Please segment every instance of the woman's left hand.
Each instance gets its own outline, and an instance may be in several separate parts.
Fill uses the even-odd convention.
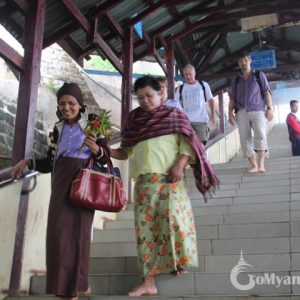
[[[168,178],[168,182],[172,183],[176,182],[181,179],[182,175],[183,175],[183,171],[182,167],[175,163],[171,168],[168,173],[167,178]]]
[[[96,135],[90,133],[88,136],[87,135],[84,141],[84,144],[89,148],[94,155],[97,155],[99,152],[99,147],[100,149],[99,144],[98,146],[96,142],[97,138]]]

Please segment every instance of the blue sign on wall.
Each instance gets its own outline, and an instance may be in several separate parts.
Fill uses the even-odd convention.
[[[251,66],[252,68],[256,70],[263,69],[267,69],[276,68],[276,63],[275,50],[263,50],[265,51],[260,51],[252,52],[250,53],[252,61]]]

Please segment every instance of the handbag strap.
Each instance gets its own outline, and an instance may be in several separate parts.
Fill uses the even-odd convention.
[[[113,175],[114,173],[114,169],[113,169],[114,167],[112,162],[111,159],[107,153],[107,152],[104,147],[102,148],[103,152],[103,156],[106,158],[107,162],[108,169],[109,173]],[[88,168],[91,169],[93,168],[94,162],[94,158],[92,155],[89,161]]]
[[[113,164],[110,157],[107,153],[106,149],[104,147],[102,148],[103,150],[103,154],[107,160],[107,163],[108,169],[111,175],[112,174],[114,173],[113,168]]]

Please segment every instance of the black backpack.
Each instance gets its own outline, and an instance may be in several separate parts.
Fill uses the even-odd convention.
[[[179,88],[179,99],[182,107],[183,109],[183,104],[182,93],[184,85],[183,83]],[[198,81],[200,84],[201,85],[205,100],[205,102],[207,102],[205,90],[205,87],[203,81]]]

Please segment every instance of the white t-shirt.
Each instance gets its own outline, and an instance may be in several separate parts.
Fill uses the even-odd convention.
[[[182,93],[183,109],[186,114],[191,122],[201,122],[208,123],[209,119],[206,107],[205,97],[203,91],[201,84],[197,81],[196,83],[192,84],[184,83]],[[206,97],[207,101],[211,100],[213,98],[210,87],[207,82],[203,81],[201,82],[204,84]],[[178,87],[175,96],[175,100],[180,100],[179,89]]]

